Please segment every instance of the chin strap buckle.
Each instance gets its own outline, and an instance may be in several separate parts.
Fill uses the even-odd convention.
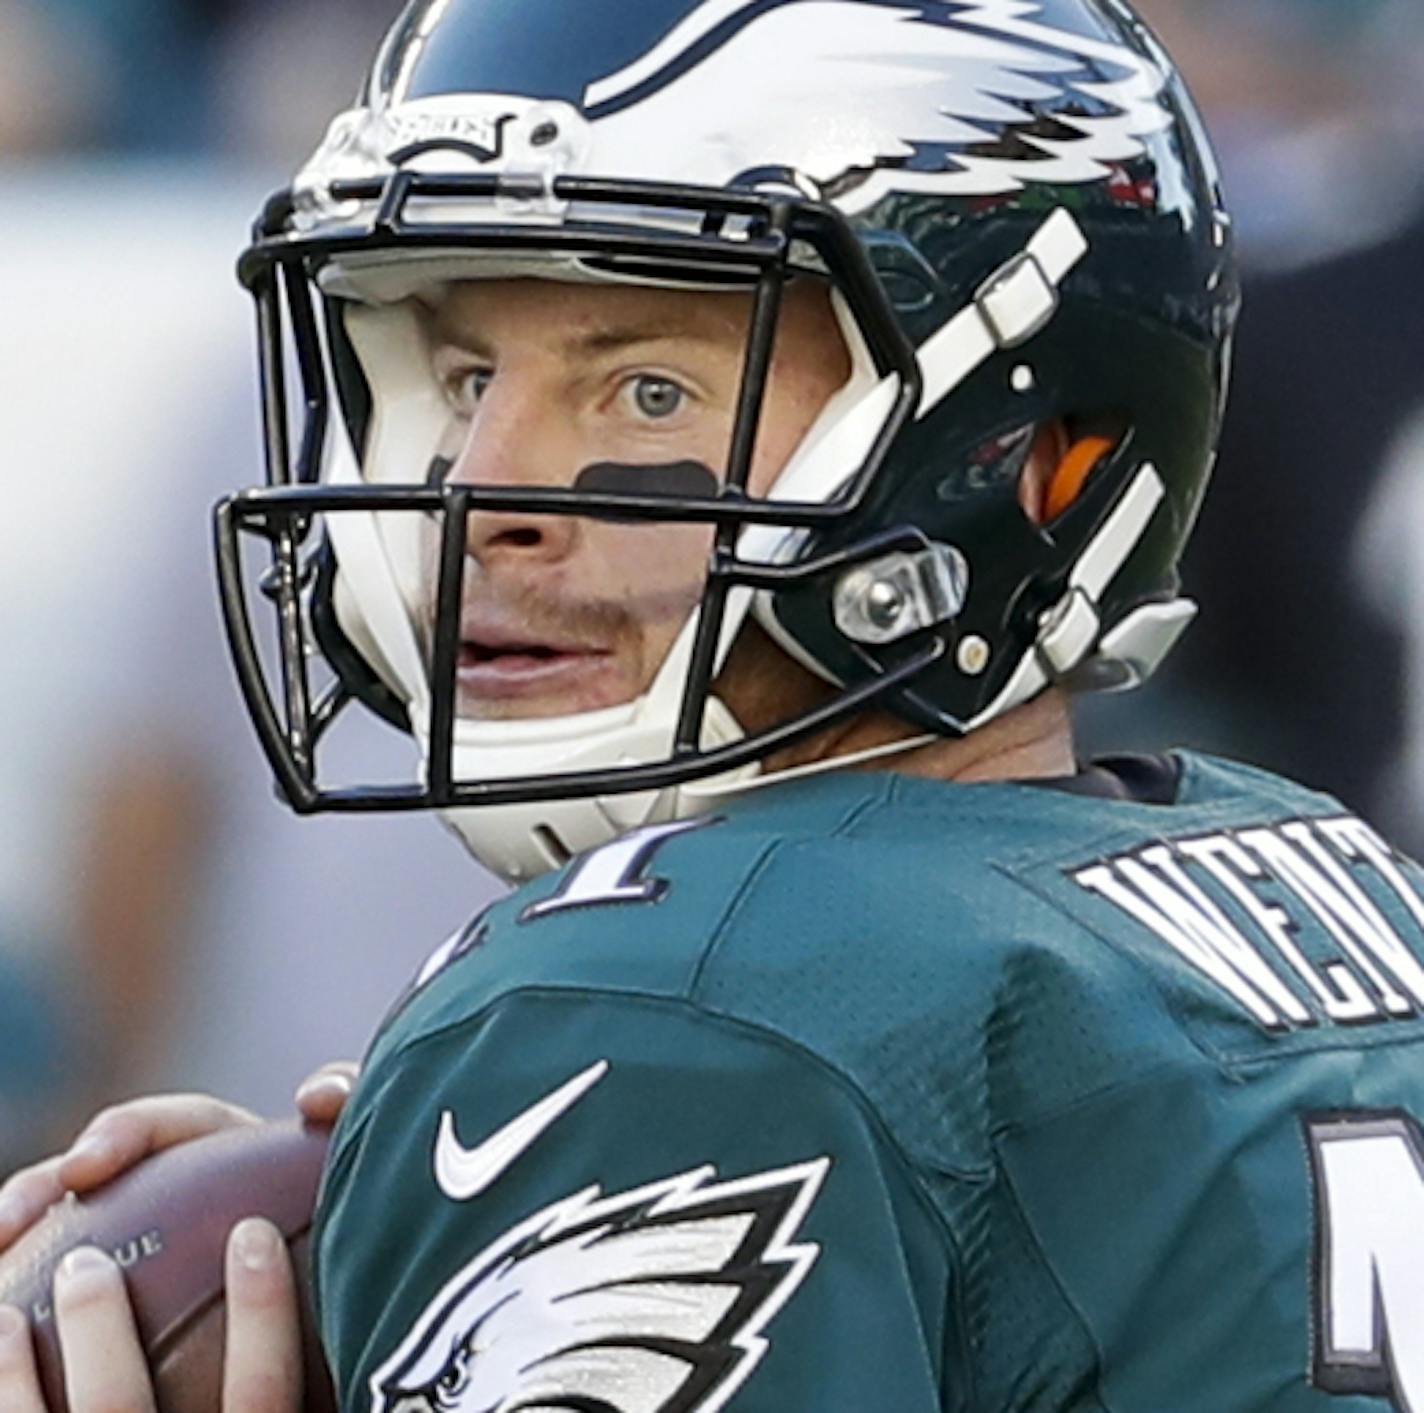
[[[1050,322],[1059,307],[1061,285],[1089,251],[1088,240],[1072,213],[1063,206],[1052,211],[1026,245],[987,278],[969,303],[921,344],[917,354],[922,376],[922,396],[916,416],[922,418],[998,351],[1023,345]]]
[[[1106,634],[1091,658],[1082,665],[1075,677],[1081,676],[1081,689],[1102,692],[1124,691],[1137,687],[1151,676],[1196,616],[1199,609],[1193,600],[1180,597],[1168,601],[1144,604],[1125,617]]]
[[[1133,689],[1150,678],[1198,613],[1196,602],[1183,597],[1145,604],[1130,612],[1099,640],[1100,619],[1096,606],[1079,590],[1072,590],[1047,615],[1036,648],[1045,671],[1052,680],[1071,679],[1071,686],[1078,691],[1113,692]]]

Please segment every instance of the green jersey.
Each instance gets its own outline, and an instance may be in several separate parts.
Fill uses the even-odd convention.
[[[1424,876],[1334,800],[1246,767],[1183,754],[1156,796],[1010,783],[950,784],[883,773],[836,774],[750,792],[718,817],[642,828],[504,899],[434,956],[379,1034],[336,1134],[319,1216],[316,1265],[321,1326],[347,1413],[716,1413],[908,1413],[1094,1410],[1099,1413],[1358,1413],[1424,1408]]]

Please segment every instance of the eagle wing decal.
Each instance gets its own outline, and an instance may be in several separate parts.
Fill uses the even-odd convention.
[[[374,1413],[585,1413],[716,1413],[745,1381],[768,1349],[765,1326],[799,1286],[819,1254],[818,1246],[793,1240],[829,1169],[829,1158],[722,1183],[708,1166],[606,1198],[593,1186],[535,1213],[466,1263],[427,1307],[396,1350],[370,1377]]]
[[[1141,154],[1143,138],[1170,126],[1172,116],[1160,100],[1167,79],[1158,64],[1120,45],[1055,28],[1036,19],[1042,6],[1029,0],[707,0],[634,63],[589,85],[583,100],[600,151],[610,156],[638,144],[650,169],[681,171],[688,181],[722,185],[737,173],[736,153],[767,153],[769,133],[794,169],[832,191],[842,208],[861,210],[889,191],[929,190],[945,194],[986,195],[1013,192],[1032,182],[1090,182],[1104,177],[1112,164]],[[1034,106],[1068,93],[1071,103],[1054,105],[1049,122]],[[842,194],[836,187],[852,171],[862,178]],[[706,140],[688,144],[687,133],[707,133]]]

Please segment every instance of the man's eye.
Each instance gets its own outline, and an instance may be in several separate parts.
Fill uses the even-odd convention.
[[[676,383],[668,379],[650,375],[641,375],[632,380],[631,393],[639,414],[651,419],[663,419],[669,417],[681,409],[686,397],[684,390]]]
[[[473,409],[487,391],[493,379],[493,371],[486,369],[476,369],[461,373],[451,379],[451,397],[458,409],[468,412]]]

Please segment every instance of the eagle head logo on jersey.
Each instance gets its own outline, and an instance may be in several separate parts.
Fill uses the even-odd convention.
[[[605,1198],[595,1186],[545,1208],[502,1236],[463,1266],[426,1308],[393,1355],[373,1373],[370,1383],[373,1413],[530,1413],[534,1410],[611,1413],[712,1413],[724,1407],[767,1351],[763,1328],[798,1288],[820,1252],[817,1245],[792,1241],[825,1177],[830,1160],[823,1159],[720,1184],[710,1166]]]
[[[1050,23],[1043,0],[711,0],[633,7],[619,31],[529,45],[525,72],[490,74],[488,92],[470,88],[470,58],[488,21],[479,7],[447,15],[447,0],[425,0],[411,8],[388,42],[359,108],[341,116],[298,182],[320,217],[320,193],[337,177],[378,176],[398,167],[447,171],[464,161],[473,170],[587,172],[640,180],[677,172],[684,181],[711,187],[782,185],[857,213],[891,192],[930,191],[946,195],[999,196],[1035,183],[1088,183],[1143,152],[1142,141],[1173,121],[1161,98],[1167,67],[1122,45]],[[450,92],[442,75],[457,50],[463,92]],[[537,24],[540,5],[520,20],[501,13],[499,24]],[[578,29],[577,12],[560,10],[556,25]],[[831,131],[821,118],[830,103],[839,117]],[[770,139],[777,161],[766,162]]]

